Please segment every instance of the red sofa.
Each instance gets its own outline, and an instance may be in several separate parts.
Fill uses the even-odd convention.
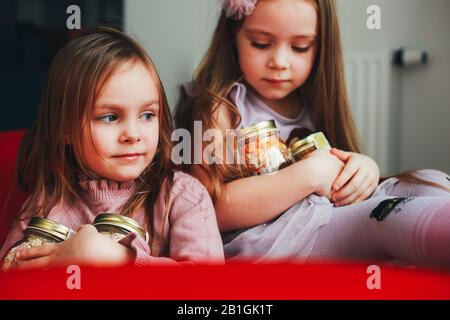
[[[0,173],[0,247],[2,246],[9,229],[21,206],[26,197],[25,193],[18,188],[16,177],[16,162],[19,145],[22,138],[26,130],[16,130],[14,131],[10,131],[0,132],[0,156],[1,158]]]
[[[154,266],[142,268],[132,267],[113,269],[103,269],[83,268],[83,290],[68,290],[65,285],[70,273],[63,269],[40,271],[0,273],[0,300],[7,299],[226,299],[353,299],[450,299],[450,274],[426,270],[410,270],[386,266],[382,266],[382,287],[378,290],[371,290],[367,284],[371,276],[368,268],[369,264],[359,263],[322,263],[303,265],[292,263],[276,263],[261,265],[235,263],[224,266],[198,266],[172,267]],[[0,154],[2,158],[0,169],[0,203],[2,211],[0,223],[0,245],[3,245],[6,235],[26,196],[18,187],[15,178],[15,170],[18,147],[26,130],[0,132]]]

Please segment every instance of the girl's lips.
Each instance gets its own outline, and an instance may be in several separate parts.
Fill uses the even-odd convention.
[[[126,154],[114,156],[115,157],[130,157],[142,155],[143,154],[135,153],[128,153],[130,154]]]
[[[139,158],[139,157],[145,155],[143,154],[134,153],[132,154],[126,154],[115,156],[113,157],[116,158],[128,161],[133,161]]]
[[[263,79],[267,82],[273,86],[279,86],[284,84],[286,83],[290,81],[288,80],[277,80],[267,79]]]

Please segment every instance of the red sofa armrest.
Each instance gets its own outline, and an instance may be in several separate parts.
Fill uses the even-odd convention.
[[[16,176],[16,163],[19,146],[24,134],[26,130],[16,130],[14,131],[8,131],[0,132],[0,205],[0,247],[2,246],[15,217],[16,217],[27,195],[18,187]]]

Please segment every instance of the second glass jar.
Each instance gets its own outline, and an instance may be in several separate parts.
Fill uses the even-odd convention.
[[[128,217],[113,213],[102,213],[97,216],[94,221],[93,224],[99,232],[117,241],[119,241],[130,233],[132,232],[136,233],[148,242],[148,234],[142,225],[136,221]]]

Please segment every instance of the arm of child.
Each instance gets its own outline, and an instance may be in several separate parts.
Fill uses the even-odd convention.
[[[223,246],[217,223],[213,204],[206,189],[196,180],[192,178],[181,188],[174,187],[173,200],[171,201],[168,225],[165,226],[169,231],[169,257],[155,257],[150,255],[150,249],[145,241],[141,237],[133,236],[120,242],[129,247],[136,253],[135,264],[140,265],[163,264],[185,264],[208,263],[221,264],[224,260]]]
[[[133,232],[118,242],[102,235],[91,225],[85,225],[79,228],[78,233],[60,244],[53,244],[21,250],[16,254],[17,264],[13,267],[19,270],[25,270],[40,269],[73,264],[98,267],[112,267],[130,264],[141,265],[174,265],[204,263],[224,263],[223,247],[215,216],[213,204],[205,188],[199,182],[195,182],[179,189],[170,206],[169,239],[169,257],[158,257],[152,256],[149,244],[141,237]]]
[[[16,254],[16,264],[11,268],[22,270],[43,269],[58,266],[65,266],[73,264],[86,266],[109,267],[131,264],[135,256],[133,251],[111,239],[99,233],[93,225],[83,225],[78,230],[78,232],[67,240],[57,244],[51,244],[19,250]]]
[[[223,188],[220,197],[214,202],[219,227],[222,232],[253,226],[272,220],[297,202],[314,193],[326,196],[330,195],[332,183],[344,165],[341,161],[327,150],[317,150],[317,155],[296,163],[271,175],[256,176],[239,179],[226,184]],[[223,107],[218,109],[217,122],[221,131],[225,132],[227,128],[232,128],[232,115]],[[192,165],[192,173],[210,190],[209,186],[208,165]]]
[[[296,163],[272,175],[256,176],[239,179],[225,185],[221,194],[215,203],[219,227],[221,231],[228,231],[253,226],[270,221],[299,201],[313,193],[323,196],[329,196],[331,192],[331,186],[342,166],[338,160],[331,157],[330,165],[326,167],[332,172],[328,173],[325,169],[318,173],[320,166],[315,156]]]
[[[157,253],[152,254],[149,244],[141,237],[134,233],[128,235],[117,243],[117,242],[101,234],[91,225],[85,225],[79,228],[77,233],[64,242],[20,250],[16,256],[17,264],[5,268],[13,267],[21,270],[40,269],[73,264],[101,267],[118,266],[130,264],[141,265],[173,265],[203,263],[224,263],[223,247],[215,216],[214,207],[207,191],[199,181],[185,173],[177,172],[170,193],[169,211],[167,223],[164,227],[162,222],[165,211],[165,193],[161,193],[155,212],[157,235],[157,244],[164,243],[164,251],[159,257]],[[22,228],[17,230],[17,238],[20,239],[22,230],[28,223],[24,223]],[[166,231],[161,232],[161,225]]]

